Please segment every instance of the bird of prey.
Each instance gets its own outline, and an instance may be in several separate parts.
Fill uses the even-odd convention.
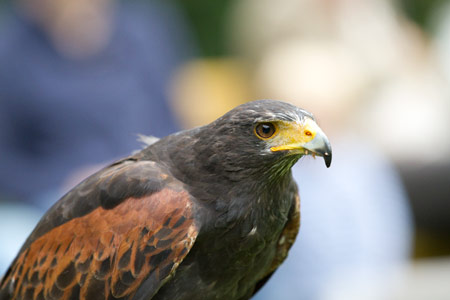
[[[309,154],[323,156],[327,167],[331,164],[331,148],[327,138],[310,113],[287,103],[269,100],[260,100],[240,105],[208,125],[176,133],[156,141],[141,151],[118,161],[90,176],[60,199],[42,218],[21,249],[0,283],[0,299],[40,300],[45,299],[126,299],[146,300],[229,299],[249,299],[268,279],[285,258],[297,234],[300,220],[298,191],[290,170],[300,157]]]

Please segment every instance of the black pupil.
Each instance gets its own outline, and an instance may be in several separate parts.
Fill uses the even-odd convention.
[[[266,124],[264,124],[260,127],[262,127],[262,132],[267,135],[268,134],[270,134],[272,130],[271,126]]]

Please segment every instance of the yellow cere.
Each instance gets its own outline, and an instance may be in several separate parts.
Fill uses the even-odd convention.
[[[318,126],[312,119],[307,118],[304,122],[301,123],[284,121],[277,122],[278,128],[278,134],[272,138],[271,143],[273,145],[270,149],[274,152],[278,151],[293,150],[303,150],[303,145],[314,139],[316,135],[317,130]]]

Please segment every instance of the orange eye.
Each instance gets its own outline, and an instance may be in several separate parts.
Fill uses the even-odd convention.
[[[275,133],[276,129],[273,123],[261,123],[256,126],[255,131],[258,136],[264,139],[266,139],[272,137]]]
[[[307,130],[304,132],[306,136],[312,136],[312,135],[311,131]]]

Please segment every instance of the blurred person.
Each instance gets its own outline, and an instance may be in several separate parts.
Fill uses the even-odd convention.
[[[106,0],[84,1],[35,1],[21,0],[19,10],[15,9],[2,27],[0,50],[1,71],[0,78],[0,110],[2,114],[1,138],[2,167],[0,190],[12,196],[27,199],[35,197],[36,191],[60,185],[69,172],[79,166],[111,160],[138,147],[135,134],[146,131],[157,136],[166,135],[176,130],[178,126],[167,103],[165,87],[172,71],[185,57],[186,39],[176,11],[159,2],[148,7],[136,3],[128,4]],[[48,176],[39,176],[44,168]]]
[[[11,218],[0,218],[0,274],[3,271],[35,224],[37,216],[72,186],[95,169],[119,156],[125,155],[140,147],[137,137],[138,133],[165,136],[180,128],[167,100],[166,87],[174,69],[194,52],[182,15],[176,8],[162,1],[155,1],[147,3],[136,1],[88,0],[20,0],[12,4],[1,19],[0,34],[0,154],[0,211]],[[34,205],[25,211],[21,202]],[[13,237],[4,228],[12,228]]]

